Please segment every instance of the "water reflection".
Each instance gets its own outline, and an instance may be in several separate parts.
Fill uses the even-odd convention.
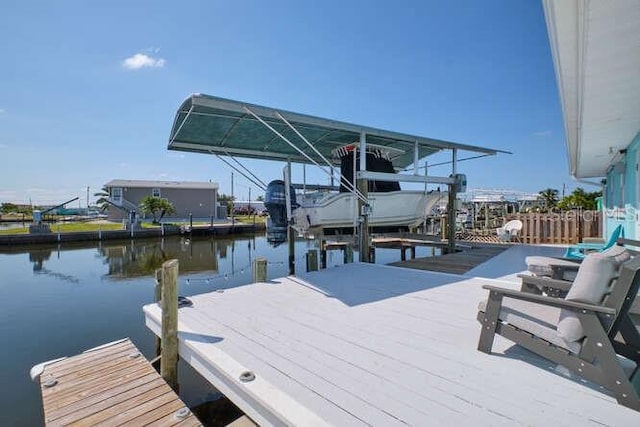
[[[180,275],[204,272],[214,276],[218,273],[220,260],[226,260],[225,274],[233,274],[237,271],[249,270],[256,250],[254,237],[236,237],[232,239],[201,237],[203,238],[174,238],[109,242],[85,242],[6,248],[0,248],[0,253],[22,253],[27,252],[34,274],[47,275],[71,282],[78,282],[77,278],[69,274],[59,273],[51,270],[52,254],[58,261],[62,256],[69,257],[71,252],[90,249],[96,249],[95,258],[99,259],[107,268],[103,275],[111,279],[123,279],[150,276],[168,259],[178,259],[180,267]],[[236,260],[236,250],[240,250],[238,256],[242,260]]]
[[[52,251],[51,249],[45,249],[37,249],[29,251],[29,261],[33,263],[33,271],[36,272],[41,271],[43,268],[44,261],[47,261],[51,257]]]
[[[236,239],[195,239],[181,238],[179,239],[163,239],[159,241],[132,241],[125,244],[113,245],[101,245],[98,249],[99,254],[104,258],[103,263],[108,266],[107,275],[113,278],[130,278],[150,275],[166,261],[170,259],[178,259],[180,268],[180,274],[184,274],[202,272],[217,273],[219,269],[218,260],[227,258],[231,254],[231,265],[233,271],[235,262],[234,255],[236,245],[246,244],[251,255],[251,239],[244,240]]]
[[[280,226],[273,224],[271,220],[267,219],[266,231],[267,241],[272,247],[276,247],[288,240],[287,239],[287,226]]]
[[[79,283],[79,279],[73,275],[52,271],[44,266],[44,262],[49,260],[52,254],[52,249],[41,248],[43,249],[35,249],[29,252],[29,259],[33,264],[33,272],[36,274],[46,275],[61,280],[72,283]]]

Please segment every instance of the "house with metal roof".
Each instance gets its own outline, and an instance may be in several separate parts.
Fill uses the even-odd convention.
[[[626,237],[640,239],[640,188],[639,182],[640,148],[640,30],[640,3],[636,0],[596,1],[563,1],[543,0],[544,8],[564,119],[566,143],[568,152],[570,173],[578,181],[603,186],[604,234],[608,235],[619,224],[623,224]]]
[[[110,195],[110,206],[108,210],[108,219],[113,220],[120,220],[129,218],[132,212],[139,214],[139,205],[143,198],[147,196],[160,197],[166,199],[174,205],[176,212],[169,217],[173,219],[178,218],[183,219],[191,217],[204,219],[217,218],[217,199],[219,184],[214,182],[159,181],[143,180],[132,180],[116,179],[104,184]]]

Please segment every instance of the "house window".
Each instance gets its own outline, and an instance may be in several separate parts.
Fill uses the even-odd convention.
[[[161,197],[161,192],[159,188],[153,188],[152,191],[152,196],[155,197]]]
[[[120,205],[122,202],[122,188],[118,187],[113,187],[115,188],[111,188],[111,198],[113,203]]]

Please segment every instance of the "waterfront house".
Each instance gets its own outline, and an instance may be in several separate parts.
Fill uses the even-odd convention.
[[[544,8],[564,119],[566,141],[571,175],[580,182],[596,184],[603,187],[604,237],[608,236],[619,224],[623,224],[626,237],[640,240],[640,188],[639,182],[640,148],[640,32],[640,8],[636,0],[621,0],[613,2],[552,1],[544,0]]]
[[[129,217],[130,212],[134,211],[140,214],[139,205],[143,198],[147,196],[154,196],[166,199],[174,205],[176,213],[170,215],[170,219],[188,219],[191,214],[193,218],[204,219],[217,218],[217,200],[218,184],[213,182],[192,182],[137,180],[131,180],[115,179],[105,184],[110,194],[110,204],[107,217],[111,220],[121,220]]]

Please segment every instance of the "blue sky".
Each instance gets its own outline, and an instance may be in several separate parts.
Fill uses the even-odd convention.
[[[472,1],[233,1],[14,1],[0,4],[0,53],[3,59],[0,69],[0,202],[39,203],[60,202],[79,195],[85,205],[87,185],[92,193],[112,179],[219,181],[222,193],[230,193],[231,170],[212,156],[167,151],[166,146],[174,115],[181,102],[191,93],[199,92],[412,134],[512,151],[514,154],[460,163],[460,171],[467,174],[470,187],[507,189],[534,192],[547,188],[576,187],[569,176],[560,107],[542,7],[537,0]],[[280,177],[282,164],[247,160],[247,165],[266,179]],[[247,198],[250,183],[236,175],[235,192],[239,199]],[[432,173],[448,174],[448,170],[436,170]],[[293,177],[302,176],[299,167]],[[327,181],[318,173],[317,181]]]

